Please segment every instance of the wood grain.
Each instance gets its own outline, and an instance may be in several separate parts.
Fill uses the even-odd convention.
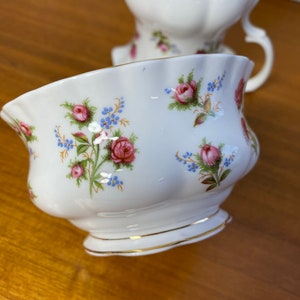
[[[86,299],[234,299],[238,300],[267,299],[293,300],[300,299],[300,201],[299,153],[300,103],[299,99],[300,69],[299,51],[300,43],[300,3],[285,0],[261,0],[251,16],[253,24],[265,28],[275,45],[275,64],[271,77],[262,88],[246,96],[245,112],[249,123],[258,136],[261,144],[261,157],[255,169],[238,184],[223,206],[233,215],[233,222],[221,233],[203,242],[181,247],[159,254],[136,258],[117,257],[99,258],[88,256],[81,247],[85,234],[71,225],[67,221],[52,217],[40,211],[30,202],[26,188],[26,181],[28,169],[28,155],[22,142],[2,120],[0,126],[0,187],[0,299]],[[127,43],[134,33],[134,21],[123,0],[106,1],[52,0],[13,0],[0,2],[0,106],[25,92],[62,78],[111,65],[110,52],[113,46]],[[263,53],[258,46],[245,43],[242,28],[238,23],[227,33],[226,42],[238,53],[248,56],[256,62],[256,71],[262,65]]]

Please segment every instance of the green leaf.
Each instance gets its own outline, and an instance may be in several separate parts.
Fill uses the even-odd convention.
[[[156,31],[152,33],[152,36],[155,37],[161,37],[162,34],[161,31]]]
[[[208,165],[204,163],[202,158],[199,153],[197,153],[194,155],[197,161],[200,168],[200,173],[211,173],[213,171],[211,166]]]
[[[190,104],[182,104],[178,102],[174,102],[176,101],[173,102],[169,104],[169,109],[171,110],[175,109],[179,111],[183,111],[190,110],[192,105]]]
[[[122,133],[120,129],[118,129],[114,131],[112,135],[115,137],[121,137],[122,135]]]
[[[88,144],[81,144],[77,146],[77,155],[79,155],[84,153],[88,150],[89,146]]]
[[[215,174],[217,174],[218,173],[221,160],[221,157],[219,160],[218,159],[212,167],[211,165],[211,171]]]
[[[102,183],[101,183],[98,181],[94,180],[93,182],[94,186],[97,186],[95,187],[102,189],[100,190],[104,190]]]
[[[220,143],[218,146],[218,147],[221,152],[222,148],[226,145],[224,143]]]
[[[180,84],[184,84],[185,83],[184,79],[184,75],[183,74],[180,78],[179,76],[178,83]]]
[[[121,169],[126,169],[133,170],[133,164],[131,163],[114,163],[114,166],[116,170]]]
[[[138,139],[136,135],[133,133],[132,133],[129,138],[129,141],[134,145],[137,139]]]
[[[76,181],[78,187],[80,187],[81,182],[81,178],[77,178]]]
[[[105,161],[110,161],[111,159],[111,153],[109,149],[108,148],[109,152],[108,150],[107,153],[101,156],[102,160]]]
[[[74,133],[73,135],[76,141],[80,143],[88,143],[89,141],[87,136],[81,132],[77,133]]]
[[[173,103],[170,103],[168,107],[170,109],[168,110],[172,110],[176,108],[177,106],[175,102],[171,102]]]
[[[91,114],[90,119],[89,121],[91,122],[94,116],[95,111],[96,113],[97,108],[94,106],[90,106],[89,104],[90,100],[91,99],[87,98],[85,100],[84,98],[83,104],[89,109]]]
[[[187,81],[189,83],[193,80],[194,74],[194,72],[192,71],[188,74]]]
[[[93,178],[96,180],[101,178],[101,175],[100,174],[96,174]]]
[[[216,184],[216,182],[214,178],[212,177],[210,177],[205,179],[200,183],[207,184]]]
[[[208,116],[204,113],[200,113],[200,115],[199,113],[195,119],[194,123],[194,127],[202,124],[206,121],[207,117]]]
[[[211,185],[208,187],[207,187],[206,191],[209,191],[217,187],[217,184],[213,184]]]
[[[220,182],[224,180],[229,174],[231,171],[230,169],[226,169],[222,174],[220,178]]]
[[[197,91],[196,92],[198,96],[199,93],[201,88],[202,80],[204,79],[200,79],[197,83]]]
[[[84,162],[85,166],[87,166],[89,162],[90,163],[92,164],[94,162],[92,158],[88,158],[83,161],[81,162]]]
[[[69,110],[72,110],[74,106],[73,104],[66,101],[66,102],[60,105],[60,106],[65,108]]]

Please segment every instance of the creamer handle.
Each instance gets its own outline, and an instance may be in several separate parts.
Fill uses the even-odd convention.
[[[256,4],[257,4],[258,0],[255,0],[252,4],[248,9],[242,18],[241,23],[242,21],[242,26],[246,34],[245,41],[259,44],[263,48],[265,59],[265,61],[260,71],[255,75],[248,80],[246,88],[246,92],[251,92],[255,90],[261,86],[266,81],[270,74],[273,66],[274,56],[274,52],[272,43],[270,39],[264,30],[253,25],[250,21],[250,14]]]

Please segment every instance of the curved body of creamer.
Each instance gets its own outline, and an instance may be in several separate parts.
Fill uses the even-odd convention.
[[[253,25],[250,21],[250,15],[259,0],[171,0],[125,0],[127,5],[135,19],[135,35],[128,44],[114,47],[111,54],[113,63],[115,65],[155,58],[163,58],[184,55],[190,55],[200,53],[228,53],[233,54],[233,50],[223,43],[227,30],[240,20],[245,34],[245,41],[258,44],[263,50],[265,55],[265,60],[263,66],[253,77],[248,80],[246,92],[250,92],[260,87],[268,78],[272,69],[274,57],[272,44],[270,39],[264,30]]]

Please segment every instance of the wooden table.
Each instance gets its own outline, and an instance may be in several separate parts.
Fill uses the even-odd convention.
[[[40,211],[30,202],[26,186],[28,167],[28,155],[22,142],[5,123],[1,121],[0,139],[2,143],[0,149],[0,299],[220,299],[273,299],[300,299],[300,195],[299,159],[300,149],[299,136],[300,114],[300,61],[299,57],[300,35],[300,3],[285,0],[261,0],[252,14],[253,23],[265,29],[273,41],[276,53],[274,69],[267,83],[256,92],[246,95],[245,113],[249,122],[261,142],[261,157],[255,169],[238,184],[223,206],[233,215],[233,222],[221,233],[202,242],[178,248],[158,254],[136,258],[116,257],[98,258],[87,255],[81,246],[86,233],[77,229],[64,220],[52,217]],[[0,5],[0,106],[23,93],[62,78],[111,65],[110,52],[113,46],[127,43],[134,33],[134,21],[123,0],[114,0],[110,2],[95,0],[77,1],[1,0]],[[237,53],[247,55],[255,61],[258,69],[264,58],[259,46],[245,43],[242,28],[238,23],[228,33],[226,41]]]

